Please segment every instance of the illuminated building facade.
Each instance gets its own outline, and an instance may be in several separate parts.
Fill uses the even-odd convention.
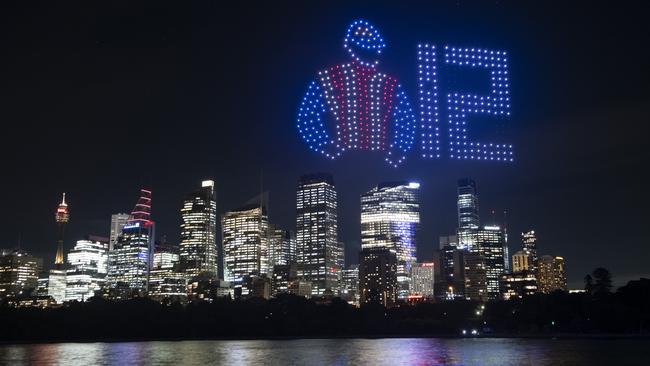
[[[501,299],[505,300],[518,299],[528,296],[534,295],[538,290],[537,281],[535,275],[528,271],[524,270],[516,273],[502,275],[500,279],[500,287]]]
[[[539,291],[543,293],[548,294],[558,290],[567,291],[567,282],[565,270],[565,263],[563,257],[546,255],[539,258],[537,276],[538,274],[538,281]]]
[[[109,241],[109,251],[112,250],[117,242],[119,237],[122,233],[123,227],[127,225],[129,220],[131,219],[131,215],[126,213],[119,213],[111,215],[111,221]]]
[[[36,293],[38,285],[38,275],[42,267],[42,259],[34,257],[23,250],[2,250],[0,253],[0,300],[29,296]]]
[[[446,240],[449,237],[441,237],[440,245],[440,249],[434,251],[433,255],[434,269],[434,278],[435,280],[434,291],[436,299],[441,300],[465,299],[464,290],[465,284],[464,273],[465,269],[464,256],[466,251],[458,249],[456,240],[451,242]]]
[[[397,291],[398,287],[397,278],[397,256],[395,250],[383,247],[362,249],[360,256],[359,275],[360,305],[372,303],[380,304],[388,308],[394,306],[397,300]]]
[[[296,263],[297,259],[297,247],[295,235],[292,231],[281,229],[271,225],[269,232],[269,268],[272,268],[277,265],[286,265]]]
[[[178,265],[180,258],[177,246],[166,244],[156,245],[153,257],[153,265],[150,271],[148,296],[158,302],[172,302],[176,301],[185,302],[187,299],[187,286],[188,282],[186,276],[178,270]]]
[[[525,232],[521,234],[522,238],[523,248],[524,253],[529,256],[529,268],[527,268],[533,272],[537,270],[538,255],[537,254],[537,237],[534,230],[530,230],[532,231]]]
[[[465,252],[463,255],[463,269],[464,289],[464,295],[467,300],[479,301],[484,302],[489,300],[488,289],[487,270],[485,260],[485,258],[476,252]]]
[[[58,265],[57,268],[53,268],[49,270],[48,285],[48,296],[52,297],[57,304],[60,304],[64,302],[66,297],[67,279],[66,280],[67,271],[64,265]]]
[[[312,287],[312,295],[317,296],[324,295],[327,291],[337,295],[340,288],[341,273],[337,223],[337,194],[332,176],[320,173],[302,176],[299,180],[297,187],[297,202],[296,231],[298,270],[298,275],[302,280],[310,282]]]
[[[181,268],[189,278],[205,272],[217,276],[218,270],[218,265],[216,241],[216,203],[214,181],[210,180],[203,180],[200,188],[188,195],[184,201],[181,210],[181,225],[180,254]]]
[[[289,284],[293,281],[298,280],[298,271],[296,262],[291,264],[279,264],[274,266],[271,278],[271,282],[272,288],[271,294],[275,296],[282,293],[287,293],[289,288]]]
[[[360,297],[359,284],[359,265],[350,265],[348,268],[343,270],[342,277],[343,284],[342,288],[341,297],[349,303],[356,306],[359,306]]]
[[[477,232],[477,242],[478,252],[484,259],[486,273],[488,297],[492,300],[499,298],[499,279],[506,271],[506,251],[505,234],[501,227],[497,226],[485,226]]]
[[[395,182],[381,184],[361,196],[361,241],[362,249],[385,248],[395,251],[397,258],[398,297],[403,300],[408,296],[410,283],[410,267],[416,260],[416,236],[420,221],[418,193],[419,189],[419,183]]]
[[[513,273],[518,273],[524,271],[529,271],[533,274],[533,269],[534,267],[532,262],[532,258],[525,251],[521,250],[514,253],[512,257],[513,269]]]
[[[63,244],[65,227],[69,221],[69,211],[68,206],[65,201],[65,194],[63,192],[62,201],[57,208],[55,214],[55,220],[57,224],[58,230],[57,249],[55,259],[55,265],[63,265],[64,261]]]
[[[112,297],[118,299],[124,299],[136,296],[142,296],[147,295],[149,274],[152,264],[154,247],[155,229],[154,222],[150,219],[151,211],[151,190],[141,189],[139,199],[131,215],[132,217],[124,227],[112,251],[109,251],[109,260],[107,282]]]
[[[91,240],[78,240],[74,248],[68,254],[68,262],[69,266],[66,275],[65,301],[85,301],[94,296],[96,291],[100,290],[104,286],[107,273],[108,251],[109,243]]]
[[[247,286],[247,276],[259,276],[268,274],[269,259],[268,254],[269,249],[268,234],[268,219],[265,207],[259,205],[251,204],[226,213],[222,217],[222,230],[224,270],[225,280],[233,284],[236,292],[241,290],[241,295],[248,295],[250,290]]]
[[[475,181],[469,178],[465,178],[458,181],[457,192],[457,199],[458,229],[457,233],[458,245],[461,249],[466,249],[472,251],[476,250],[476,234],[480,224],[478,195]]]
[[[423,263],[414,263],[411,267],[411,283],[410,294],[421,296],[428,299],[434,297],[434,262],[425,262]]]

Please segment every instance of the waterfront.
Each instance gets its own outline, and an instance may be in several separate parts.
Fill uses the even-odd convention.
[[[650,355],[646,352],[650,343],[647,339],[552,339],[480,338],[474,339],[394,338],[390,339],[328,339],[260,340],[171,341],[108,343],[61,343],[0,345],[0,364],[7,365],[231,365],[470,365],[650,365]]]

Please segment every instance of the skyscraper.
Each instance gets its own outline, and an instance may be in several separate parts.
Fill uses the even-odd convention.
[[[55,214],[55,220],[57,224],[58,232],[57,245],[57,249],[55,257],[55,267],[49,270],[48,289],[48,295],[52,297],[57,303],[61,303],[65,300],[66,282],[66,267],[64,261],[63,243],[65,228],[69,220],[69,211],[67,203],[65,201],[65,193],[63,193],[62,201],[57,208]]]
[[[531,258],[525,251],[521,250],[514,253],[512,257],[513,269],[513,273],[518,273],[524,271],[532,271],[533,267]]]
[[[478,249],[478,254],[484,258],[485,263],[487,290],[489,299],[493,300],[498,299],[500,294],[499,283],[500,277],[506,272],[506,263],[505,234],[501,227],[497,226],[485,226],[477,232],[477,241],[476,245]]]
[[[129,219],[131,219],[131,215],[124,213],[119,213],[111,215],[111,222],[109,242],[109,250],[113,250],[114,246],[117,242],[119,237],[122,233],[123,227],[127,225]]]
[[[422,296],[425,298],[434,298],[434,262],[424,262],[422,263],[413,263],[411,270],[411,294]]]
[[[144,189],[140,189],[140,197],[131,214],[132,218],[128,221],[112,251],[109,252],[109,261],[107,281],[111,297],[121,299],[146,295],[148,288],[148,283],[154,248],[155,226],[151,218],[151,191]]]
[[[342,277],[343,284],[342,289],[341,297],[349,303],[359,307],[360,296],[359,283],[359,265],[350,265],[348,268],[343,270]]]
[[[65,194],[63,192],[62,201],[56,209],[55,218],[57,225],[58,229],[57,248],[55,259],[55,265],[63,265],[64,263],[63,244],[65,227],[69,220],[69,213],[68,206],[65,201]]]
[[[178,272],[179,255],[177,246],[166,244],[156,245],[153,257],[153,264],[150,272],[148,297],[160,302],[169,301],[176,301],[185,302],[187,299],[187,285],[188,281],[184,273]]]
[[[538,267],[538,283],[539,291],[546,294],[553,292],[557,290],[567,291],[567,282],[565,270],[565,263],[563,257],[546,255],[539,258]]]
[[[480,224],[479,215],[478,195],[475,181],[469,178],[459,179],[457,190],[458,222],[458,229],[478,229]]]
[[[302,176],[298,181],[297,190],[297,202],[296,235],[298,254],[298,276],[306,281],[311,282],[312,290],[312,295],[320,296],[329,291],[335,294],[339,291],[341,270],[338,255],[337,204],[337,194],[332,176],[328,174],[321,173]]]
[[[479,208],[477,188],[475,181],[469,178],[465,178],[458,181],[457,192],[457,202],[458,224],[457,237],[458,235],[458,246],[463,249],[466,249],[471,251],[475,250],[476,240],[476,232],[479,228],[480,223],[479,216]]]
[[[0,299],[6,299],[27,296],[29,296],[36,292],[38,284],[38,275],[42,265],[42,259],[34,257],[23,250],[2,250],[0,253]]]
[[[291,231],[278,228],[270,224],[269,237],[269,269],[271,269],[277,265],[288,265],[297,262],[296,250],[296,241],[295,234]]]
[[[247,278],[251,276],[260,276],[269,274],[268,241],[268,220],[266,208],[258,204],[250,204],[226,213],[222,216],[222,234],[224,269],[225,280],[232,283],[236,290],[241,289],[241,295],[248,295],[251,290],[247,284],[251,283]]]
[[[463,252],[463,269],[464,289],[464,294],[466,299],[476,301],[486,301],[489,299],[488,288],[486,262],[483,256],[476,252]]]
[[[100,290],[104,285],[107,272],[108,243],[94,240],[78,240],[74,248],[68,253],[68,259],[69,269],[67,269],[66,280],[65,301],[85,301],[94,296],[96,290]]]
[[[522,233],[522,237],[523,249],[524,253],[530,257],[529,263],[530,269],[534,273],[537,269],[538,256],[537,253],[537,238],[534,230],[530,230],[530,231]]]
[[[397,256],[397,269],[398,295],[399,299],[405,299],[409,293],[411,264],[416,261],[416,235],[420,220],[418,192],[420,184],[411,182],[392,182],[381,184],[361,196],[361,239],[362,249],[385,248],[394,250]]]
[[[361,249],[360,257],[359,274],[360,300],[361,305],[371,303],[380,304],[386,307],[391,307],[395,305],[397,298],[397,258],[395,250],[383,247]]]
[[[181,225],[180,254],[181,268],[189,278],[202,273],[209,273],[216,276],[218,272],[216,238],[216,201],[213,180],[203,180],[200,188],[188,195],[184,201],[181,210],[182,221]]]

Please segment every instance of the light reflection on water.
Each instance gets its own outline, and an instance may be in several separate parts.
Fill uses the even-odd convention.
[[[300,340],[193,341],[161,342],[95,343],[79,343],[0,345],[0,364],[23,365],[417,365],[554,365],[650,365],[650,358],[647,351],[650,344],[649,340],[557,340],[535,339],[304,339]]]

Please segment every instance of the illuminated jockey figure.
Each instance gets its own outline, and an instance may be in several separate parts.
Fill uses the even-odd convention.
[[[340,156],[345,150],[376,150],[385,152],[387,162],[393,166],[397,166],[404,161],[406,154],[413,146],[415,138],[416,120],[412,109],[406,95],[396,79],[377,70],[378,57],[386,46],[378,30],[366,21],[359,20],[352,23],[347,30],[344,42],[344,47],[352,58],[351,62],[331,67],[318,73],[318,79],[310,83],[302,100],[298,116],[298,130],[311,149],[333,159]],[[336,128],[334,135],[326,126],[326,120],[334,121]]]

